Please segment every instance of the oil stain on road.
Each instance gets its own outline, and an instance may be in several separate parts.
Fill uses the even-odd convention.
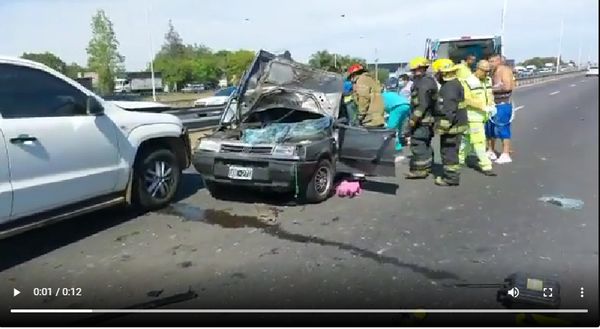
[[[456,280],[463,281],[455,274],[447,271],[439,270],[435,270],[415,264],[407,263],[393,257],[381,255],[375,252],[349,244],[329,240],[314,236],[306,235],[290,232],[282,228],[275,218],[271,220],[256,216],[237,215],[223,210],[204,209],[191,205],[183,203],[176,203],[160,211],[164,214],[176,216],[188,221],[202,222],[228,229],[247,228],[254,228],[259,229],[266,234],[279,239],[292,242],[325,246],[334,247],[340,250],[347,251],[354,255],[364,258],[370,259],[380,264],[389,264],[401,268],[407,269],[433,280]],[[278,215],[278,211],[273,213]]]

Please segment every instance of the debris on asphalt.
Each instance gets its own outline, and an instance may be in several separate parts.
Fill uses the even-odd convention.
[[[194,264],[190,261],[185,261],[183,262],[178,264],[179,267],[184,268],[188,268],[192,266]]]
[[[149,297],[159,297],[162,293],[165,290],[163,289],[159,290],[154,290],[147,292],[146,296],[147,295]]]
[[[558,206],[564,209],[574,210],[578,210],[583,208],[584,203],[582,200],[576,199],[567,198],[560,196],[543,196],[537,200],[547,203]]]
[[[135,231],[131,233],[119,236],[113,241],[118,242],[123,242],[127,240],[130,237],[137,235],[141,234],[140,233],[139,231]]]
[[[553,260],[549,257],[544,256],[540,256],[539,259],[544,260],[552,261],[550,260]]]

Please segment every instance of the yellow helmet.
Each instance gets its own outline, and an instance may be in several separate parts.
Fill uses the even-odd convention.
[[[410,70],[414,70],[418,68],[425,68],[429,66],[429,62],[426,58],[422,56],[420,56],[413,58],[409,63],[409,68]]]
[[[435,60],[432,65],[432,69],[434,73],[443,72],[450,72],[458,69],[458,65],[457,67],[452,60],[445,58],[442,58]]]

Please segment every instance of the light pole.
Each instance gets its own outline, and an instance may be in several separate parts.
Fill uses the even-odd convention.
[[[561,24],[559,41],[559,45],[558,54],[556,62],[556,73],[559,73],[560,71],[560,61],[562,49],[562,43],[564,27],[564,19],[561,19]]]
[[[583,37],[580,35],[579,47],[578,52],[577,69],[579,70],[581,69],[581,65],[582,49],[582,45]]]
[[[505,52],[505,33],[505,22],[507,7],[508,0],[504,0],[502,13],[501,20],[501,34],[500,34],[502,42],[503,45],[502,45],[500,50],[501,54],[499,55],[504,56]]]
[[[375,49],[375,77],[376,81],[380,81],[378,79],[378,72],[379,74],[378,69],[378,51],[376,47]]]
[[[152,85],[152,91],[153,101],[157,102],[156,101],[156,94],[155,75],[153,63],[154,59],[153,41],[152,36],[150,25],[149,14],[149,10],[147,6],[146,9],[146,25],[147,25],[150,44],[150,65]]]

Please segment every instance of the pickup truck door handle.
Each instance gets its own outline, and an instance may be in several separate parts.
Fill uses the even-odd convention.
[[[36,137],[25,134],[22,134],[17,137],[9,139],[12,144],[22,144],[26,142],[33,142],[37,141],[37,138]]]

